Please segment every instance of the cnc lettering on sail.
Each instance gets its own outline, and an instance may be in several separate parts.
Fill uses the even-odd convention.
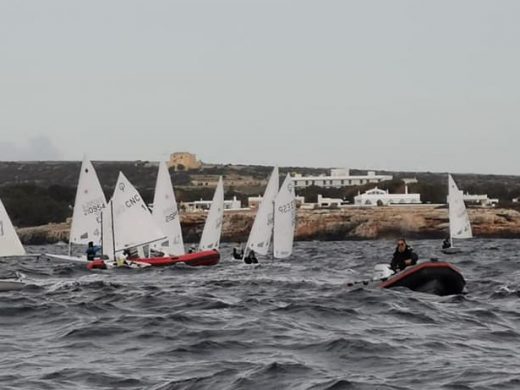
[[[135,205],[140,205],[141,199],[138,194],[135,194],[134,196],[127,200],[125,202],[126,207],[129,208],[133,207]]]

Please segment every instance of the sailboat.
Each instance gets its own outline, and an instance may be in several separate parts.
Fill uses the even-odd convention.
[[[87,262],[86,256],[71,256],[71,244],[81,244],[85,245],[92,241],[95,245],[99,245],[101,240],[101,214],[103,210],[106,210],[107,204],[102,188],[95,170],[90,160],[85,156],[82,163],[79,177],[74,206],[69,239],[69,255],[45,254],[46,257],[54,259],[83,263]]]
[[[287,175],[274,202],[274,222],[273,245],[273,253],[275,258],[284,258],[289,257],[292,253],[296,220],[296,203],[294,187],[290,174]]]
[[[278,192],[279,182],[279,176],[278,169],[276,166],[272,172],[262,199],[259,206],[243,255],[243,261],[250,255],[251,251],[254,251],[254,254],[267,255],[272,237],[274,221],[274,203]]]
[[[122,253],[127,249],[141,247],[166,238],[163,232],[157,225],[148,208],[137,190],[129,181],[123,173],[120,171],[113,195],[108,204],[107,210],[101,214],[102,241],[102,259],[89,262],[87,268],[105,268],[118,264],[119,259],[125,259]],[[120,265],[136,267],[149,265],[133,259],[130,261],[123,261]]]
[[[218,250],[219,248],[222,226],[223,221],[224,201],[224,193],[222,177],[220,177],[216,188],[210,209],[208,214],[199,245],[199,251]]]
[[[119,261],[123,259],[122,252],[129,249],[140,247],[167,239],[164,233],[156,223],[151,213],[138,192],[125,176],[120,172],[113,195],[107,207],[107,212],[102,212],[102,247],[103,259],[90,261],[87,265],[88,269],[109,268],[115,264],[119,266]],[[219,257],[218,252],[212,251],[207,251],[198,253],[180,256],[144,257],[137,257],[122,261],[121,265],[134,267],[149,266],[164,266],[182,262],[191,265],[212,265],[218,263]]]
[[[454,238],[460,239],[473,238],[470,220],[463,199],[463,193],[457,186],[451,175],[448,175],[448,194],[449,220],[450,242],[450,247],[442,249],[442,252],[448,254],[458,253],[463,251],[459,248],[454,247],[453,242]]]
[[[151,247],[168,255],[174,255],[179,256],[185,253],[178,209],[171,180],[166,163],[162,162],[159,167],[154,197],[152,215],[157,225],[161,228],[167,239],[156,243],[151,244]]]
[[[18,236],[3,204],[0,199],[0,257],[8,257],[23,256],[27,254]],[[24,287],[24,283],[17,279],[7,278],[9,279],[0,279],[0,291],[6,291],[20,289]]]

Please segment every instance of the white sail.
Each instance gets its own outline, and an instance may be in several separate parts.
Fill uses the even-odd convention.
[[[76,195],[72,219],[69,242],[79,244],[86,244],[91,241],[98,245],[101,241],[100,216],[101,211],[106,209],[106,200],[96,173],[90,161],[85,157],[82,163]]]
[[[273,230],[274,216],[274,200],[278,192],[279,182],[278,168],[275,167],[272,173],[257,212],[248,240],[246,247],[245,254],[251,250],[258,254],[266,255],[268,251]]]
[[[115,234],[113,222],[113,203],[112,198],[108,203],[107,208],[104,209],[101,214],[102,228],[102,239],[101,243],[102,247],[102,254],[108,257],[109,259],[114,260],[115,256],[114,239]]]
[[[206,221],[199,246],[199,251],[215,249],[218,250],[220,241],[223,220],[224,202],[224,193],[222,177],[221,176],[216,188],[212,202]]]
[[[173,255],[179,256],[185,254],[179,215],[171,180],[166,163],[160,163],[155,190],[152,215],[157,225],[161,228],[167,239],[156,243],[152,244],[152,248]]]
[[[117,252],[129,247],[135,247],[151,243],[165,238],[165,235],[155,222],[148,208],[135,188],[120,171],[112,199],[113,205],[113,216],[114,238],[115,251]]]
[[[273,246],[274,258],[286,258],[292,254],[296,219],[296,204],[294,186],[293,181],[288,173],[275,200],[274,207],[274,225]]]
[[[0,199],[0,256],[22,256],[26,254],[25,250],[15,230],[4,206]]]
[[[449,214],[450,236],[452,238],[472,238],[472,232],[470,222],[463,198],[463,192],[459,190],[453,178],[449,174],[448,179],[448,198]]]

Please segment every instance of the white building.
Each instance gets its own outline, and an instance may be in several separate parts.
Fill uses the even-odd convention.
[[[358,206],[373,206],[382,205],[401,204],[399,205],[408,204],[421,204],[420,194],[416,193],[411,193],[397,194],[390,194],[387,190],[383,190],[376,187],[370,190],[369,190],[362,194],[357,195],[354,199],[354,204]]]
[[[207,211],[210,209],[212,202],[211,200],[202,200],[197,201],[189,202],[181,202],[181,206],[186,212]],[[232,200],[224,200],[224,210],[237,210],[241,209],[241,201],[234,196]]]
[[[478,195],[474,195],[467,193],[463,195],[463,199],[465,202],[472,203],[476,203],[482,205],[480,206],[489,207],[494,207],[500,201],[496,198],[490,198],[486,195],[488,194]]]
[[[326,188],[340,188],[348,186],[361,185],[371,183],[378,183],[383,181],[392,180],[392,175],[376,175],[375,171],[370,171],[365,175],[360,175],[352,176],[347,168],[336,168],[331,170],[329,176],[324,175],[316,176],[302,176],[301,174],[297,174],[292,178],[295,188],[305,188],[311,186],[316,186]]]
[[[317,206],[321,208],[330,207],[340,207],[348,205],[349,202],[340,198],[328,198],[324,197],[320,194],[318,194],[317,197]]]

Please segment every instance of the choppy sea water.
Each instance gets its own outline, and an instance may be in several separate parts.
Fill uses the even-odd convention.
[[[231,246],[223,244],[221,264],[209,268],[181,266],[135,270],[89,271],[80,266],[33,259],[7,259],[0,263],[2,273],[17,270],[24,274],[29,285],[22,290],[0,293],[0,388],[8,389],[377,389],[520,389],[520,240],[473,240],[461,243],[467,252],[448,257],[463,273],[467,281],[467,294],[441,297],[401,289],[385,290],[363,286],[348,289],[345,282],[366,279],[376,263],[388,262],[394,249],[394,241],[322,242],[296,242],[294,256],[285,260],[260,259],[260,266],[248,266],[230,258]],[[441,241],[419,240],[411,243],[422,258],[447,258],[438,251]],[[66,246],[29,247],[31,252],[48,251],[65,253]]]

